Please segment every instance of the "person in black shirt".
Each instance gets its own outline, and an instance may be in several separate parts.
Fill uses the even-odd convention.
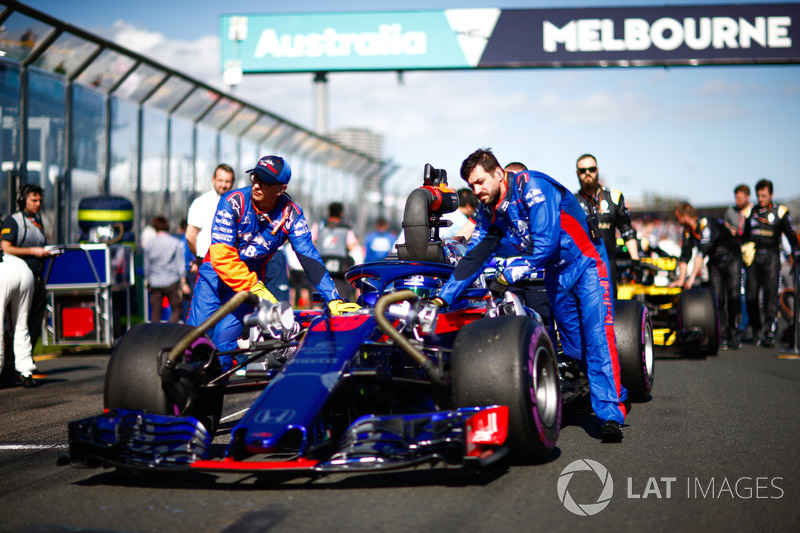
[[[675,209],[675,218],[684,229],[681,255],[679,259],[679,279],[670,285],[688,288],[692,287],[702,267],[704,260],[708,258],[709,281],[716,295],[721,331],[721,347],[738,349],[740,345],[738,322],[740,311],[740,295],[742,260],[741,252],[737,239],[721,219],[713,218],[699,218],[696,209],[686,201],[677,205]],[[696,248],[697,250],[692,271],[687,280],[687,271],[692,252]]]
[[[596,158],[590,154],[584,154],[577,159],[576,166],[576,173],[580,183],[580,190],[573,193],[583,208],[588,220],[595,219],[598,225],[608,255],[610,275],[613,288],[612,293],[616,297],[617,287],[617,267],[616,263],[617,249],[616,229],[619,229],[621,237],[625,242],[630,254],[634,276],[640,278],[639,254],[636,238],[636,233],[631,224],[631,217],[623,196],[619,190],[608,188],[599,184],[599,172]]]
[[[777,327],[777,314],[779,293],[781,234],[788,238],[796,264],[798,255],[798,242],[791,216],[786,206],[772,202],[773,186],[771,180],[763,179],[756,184],[758,204],[751,212],[745,224],[745,228],[741,240],[745,243],[753,243],[755,250],[754,256],[747,270],[746,293],[747,310],[752,326],[754,343],[769,348],[774,347],[774,340]],[[763,300],[764,318],[762,322],[759,304],[759,293],[763,289]]]

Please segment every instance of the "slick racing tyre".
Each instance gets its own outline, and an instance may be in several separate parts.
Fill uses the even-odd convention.
[[[646,307],[641,302],[634,300],[616,300],[615,305],[614,328],[622,383],[628,392],[628,398],[633,402],[642,402],[647,400],[651,393],[654,377],[654,356],[653,335],[651,319]]]
[[[553,348],[547,332],[541,323],[529,317],[513,316],[502,316],[497,318],[478,320],[462,327],[455,340],[451,362],[452,394],[456,407],[470,407],[494,405],[507,405],[509,410],[509,430],[507,444],[512,455],[516,460],[529,461],[541,460],[549,455],[556,443],[560,431],[562,404],[557,364]]]
[[[148,323],[134,326],[119,341],[113,351],[107,368],[104,392],[104,408],[109,409],[124,409],[141,410],[164,415],[191,415],[198,419],[212,435],[218,425],[222,408],[223,394],[219,388],[195,388],[196,398],[192,398],[189,409],[185,409],[187,404],[179,405],[164,391],[158,365],[166,358],[166,354],[159,360],[159,353],[172,348],[193,328],[189,325],[174,323]],[[185,361],[190,359],[211,361],[214,345],[207,337],[200,337],[181,358]],[[212,363],[218,367],[215,357]]]
[[[700,330],[703,334],[703,338],[699,345],[697,355],[716,355],[719,349],[720,339],[719,320],[715,294],[711,289],[697,287],[682,292],[679,296],[678,306],[679,318],[679,329],[683,331]]]

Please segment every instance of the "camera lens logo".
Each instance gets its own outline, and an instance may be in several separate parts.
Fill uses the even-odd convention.
[[[613,481],[610,474],[604,466],[597,462],[589,459],[581,459],[573,462],[566,466],[560,475],[557,486],[558,497],[567,510],[579,516],[591,516],[597,514],[607,507],[610,502],[613,495]],[[596,502],[587,504],[579,504],[575,502],[568,491],[568,486],[574,474],[579,471],[593,471],[599,478],[603,486],[602,490]]]

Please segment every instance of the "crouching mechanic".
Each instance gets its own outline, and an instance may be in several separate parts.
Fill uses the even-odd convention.
[[[545,284],[551,304],[552,317],[559,327],[564,354],[582,364],[589,379],[592,407],[601,424],[600,434],[605,441],[618,442],[623,438],[622,429],[627,411],[627,392],[621,383],[613,323],[613,302],[611,298],[606,254],[602,241],[594,242],[590,238],[584,211],[574,196],[559,183],[543,173],[528,171],[515,174],[504,171],[491,151],[480,149],[462,162],[461,173],[482,204],[473,216],[475,229],[466,253],[433,302],[437,305],[450,304],[483,270],[490,259],[501,252],[508,255],[508,248],[514,248],[518,256],[492,284],[492,291],[495,296],[502,294],[504,287],[537,268],[545,268]]]
[[[699,218],[697,211],[689,202],[682,202],[676,205],[674,212],[677,221],[684,229],[681,254],[679,258],[679,277],[670,286],[692,288],[707,256],[708,262],[709,280],[716,297],[721,334],[720,338],[723,349],[728,348],[738,349],[741,345],[739,334],[738,322],[741,306],[740,297],[742,262],[742,253],[736,237],[730,232],[721,219],[709,217]],[[687,278],[688,265],[694,248],[697,249],[691,273]]]
[[[188,324],[195,326],[200,325],[238,292],[249,291],[266,300],[277,302],[276,298],[267,290],[263,282],[267,263],[283,244],[289,240],[307,276],[322,295],[334,315],[358,309],[358,305],[341,300],[330,275],[323,265],[320,255],[312,242],[310,230],[302,211],[285,192],[291,176],[291,168],[282,157],[266,156],[261,158],[253,169],[247,171],[251,178],[251,186],[231,191],[220,197],[211,231],[211,245],[199,269]],[[243,331],[243,317],[253,311],[253,306],[245,303],[224,318],[211,330],[210,336],[219,351],[236,350]],[[233,363],[230,356],[220,356],[223,371],[230,369]]]

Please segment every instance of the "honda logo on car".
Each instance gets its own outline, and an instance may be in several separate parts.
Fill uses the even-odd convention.
[[[782,499],[785,493],[781,485],[784,478],[776,476],[750,476],[730,477],[726,476],[690,477],[680,480],[674,476],[627,477],[626,488],[626,496],[627,500],[684,498],[688,499],[728,499],[732,500],[769,499]],[[588,459],[579,459],[569,464],[562,470],[557,483],[557,496],[566,509],[579,516],[591,516],[599,513],[609,505],[614,494],[614,483],[610,472],[599,462]],[[569,492],[570,483],[587,482],[587,478],[582,476],[582,472],[593,473],[588,482],[596,485],[595,476],[603,485],[596,500],[587,502],[577,502]]]
[[[295,415],[295,411],[290,409],[266,409],[258,412],[255,417],[255,422],[266,424],[274,423],[276,424],[285,423],[291,420]]]

